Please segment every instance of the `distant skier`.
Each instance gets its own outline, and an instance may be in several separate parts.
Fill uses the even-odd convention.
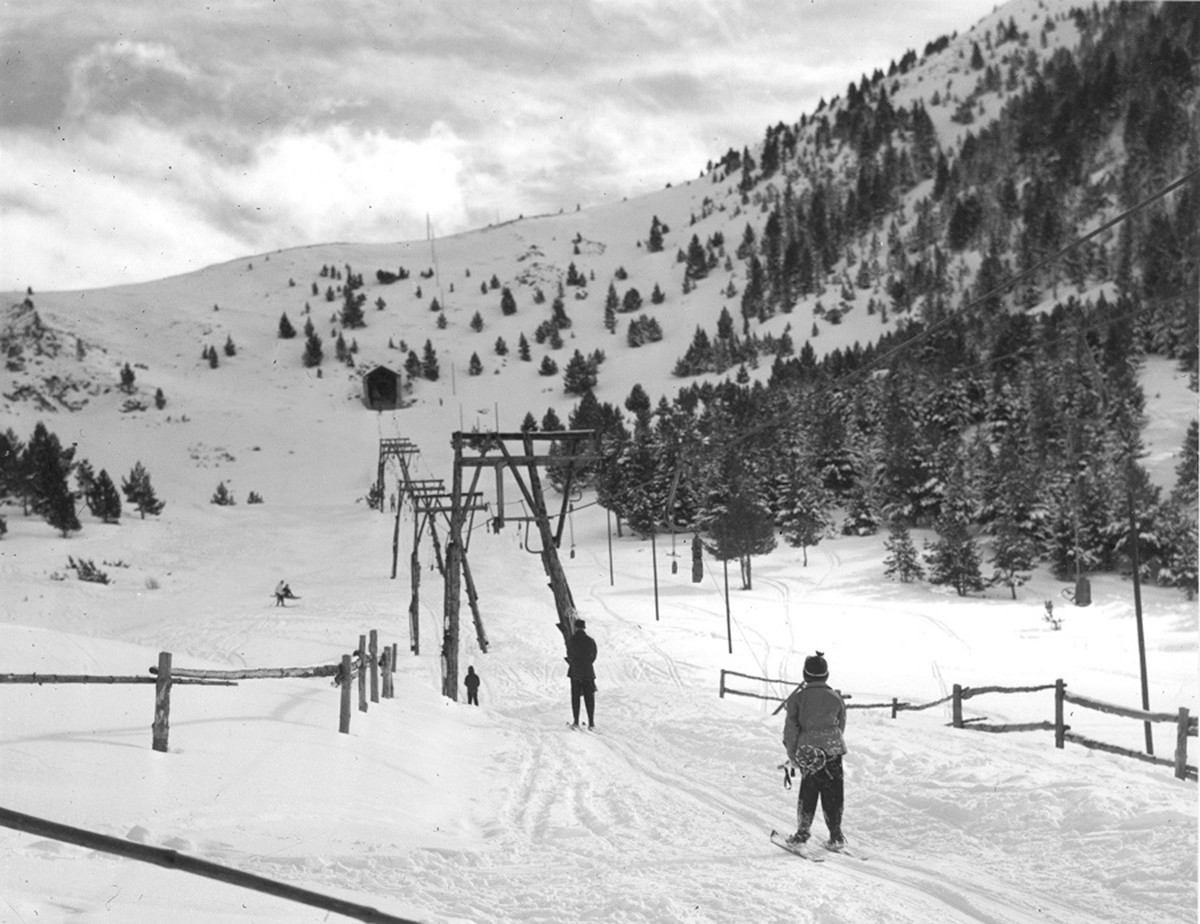
[[[464,685],[467,691],[467,703],[479,706],[478,694],[478,690],[480,683],[480,678],[476,673],[473,666],[469,666],[464,681]]]
[[[566,660],[569,665],[568,676],[571,681],[573,728],[579,728],[581,698],[585,706],[589,729],[594,729],[595,683],[594,662],[597,655],[597,647],[595,641],[585,632],[586,624],[583,619],[576,619],[574,623],[574,631],[567,643],[567,653]]]
[[[793,845],[807,842],[819,799],[829,834],[828,847],[838,850],[846,844],[841,828],[844,802],[844,781],[842,757],[847,751],[843,736],[846,720],[845,704],[839,692],[828,686],[829,669],[822,652],[805,659],[803,674],[805,682],[787,698],[783,741],[789,760],[802,774],[797,806],[798,830],[786,840]]]
[[[300,599],[292,593],[289,584],[285,581],[281,580],[278,584],[275,590],[276,606],[286,606],[285,600],[290,599]]]

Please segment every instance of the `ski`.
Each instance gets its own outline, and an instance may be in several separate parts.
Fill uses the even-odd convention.
[[[815,863],[825,862],[825,857],[808,852],[803,845],[796,845],[788,844],[783,836],[779,834],[776,830],[772,829],[770,836],[771,842],[782,849],[794,855]]]
[[[829,852],[840,854],[865,862],[868,858],[862,854],[844,845],[840,846],[832,846],[827,842],[822,842],[822,847]]]

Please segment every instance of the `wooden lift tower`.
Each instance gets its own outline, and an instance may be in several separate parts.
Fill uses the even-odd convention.
[[[471,582],[465,558],[464,527],[478,495],[476,489],[482,470],[489,467],[496,473],[497,511],[491,525],[498,531],[506,520],[531,520],[538,528],[542,546],[540,553],[555,601],[559,628],[565,642],[574,630],[576,608],[557,552],[568,512],[572,483],[580,465],[599,458],[597,433],[592,430],[565,430],[561,431],[504,433],[456,432],[451,435],[454,459],[446,550],[443,657],[445,669],[443,694],[457,700],[460,595],[463,576]],[[564,471],[563,502],[552,527],[538,469],[552,465]],[[503,469],[512,475],[532,516],[518,518],[503,516]],[[469,489],[464,491],[464,470],[474,469]],[[557,444],[556,452],[550,453],[551,443]]]

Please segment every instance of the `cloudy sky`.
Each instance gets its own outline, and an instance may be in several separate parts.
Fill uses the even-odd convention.
[[[267,250],[333,240],[378,241],[424,238],[427,213],[439,234],[644,192],[697,176],[709,159],[760,140],[768,124],[794,121],[848,84],[944,33],[963,32],[995,6],[992,0],[464,0],[440,3],[417,0],[119,0],[0,0],[0,290],[91,287],[160,277]]]

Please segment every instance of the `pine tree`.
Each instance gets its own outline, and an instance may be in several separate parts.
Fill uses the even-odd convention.
[[[1000,521],[994,533],[994,544],[992,560],[994,571],[989,583],[1009,587],[1012,599],[1016,600],[1016,589],[1030,579],[1030,573],[1035,563],[1035,547],[1031,539],[1012,521],[1006,518]]]
[[[427,340],[423,348],[422,363],[422,376],[427,380],[432,382],[438,379],[440,374],[439,365],[436,353],[430,340]]]
[[[663,234],[665,226],[661,223],[656,214],[652,219],[651,227],[647,241],[647,251],[651,253],[657,253],[662,251],[664,246]]]
[[[478,376],[482,374],[483,370],[482,363],[477,353],[473,352],[470,358],[468,366],[468,374],[471,376]]]
[[[9,428],[0,433],[0,498],[10,497],[22,492],[22,476],[21,461],[24,454],[24,445],[10,427]]]
[[[122,480],[122,491],[127,501],[138,509],[141,519],[148,513],[155,515],[159,514],[165,506],[165,502],[159,501],[156,496],[148,474],[140,461],[135,464],[128,478]]]
[[[1198,534],[1195,520],[1178,506],[1169,503],[1162,506],[1155,517],[1159,539],[1159,567],[1157,580],[1160,584],[1181,589],[1185,592],[1189,601],[1196,599],[1198,587]],[[1194,504],[1186,508],[1191,511],[1195,510]]]
[[[469,323],[471,330],[477,333],[483,330],[484,324],[482,316],[477,310]]]
[[[28,443],[24,448],[20,466],[21,479],[23,483],[25,511],[44,515],[49,505],[54,504],[63,507],[62,496],[71,494],[68,481],[73,465],[74,447],[64,450],[57,436],[50,432],[40,420],[36,425]]]
[[[341,325],[348,329],[358,329],[366,326],[365,315],[363,309],[363,305],[365,301],[365,294],[357,293],[351,286],[347,285],[344,290],[343,305],[340,314]]]
[[[718,514],[711,520],[708,531],[717,559],[724,561],[737,558],[740,565],[743,590],[752,590],[751,557],[772,551],[777,543],[772,516],[763,504],[740,490],[730,496]]]
[[[93,513],[98,516],[106,523],[115,523],[119,521],[122,509],[120,496],[115,485],[106,470],[102,469],[96,478],[89,501],[89,506]]]
[[[307,335],[305,350],[302,357],[303,365],[307,368],[312,368],[320,366],[324,358],[322,345],[322,341],[319,335],[314,330]]]
[[[120,371],[120,389],[127,393],[132,393],[134,389],[136,376],[129,363],[127,362]]]
[[[614,283],[610,283],[606,296],[604,307],[604,327],[610,333],[614,333],[617,327],[616,314],[620,305],[620,300]]]
[[[869,492],[861,487],[854,487],[849,494],[849,502],[841,528],[842,535],[873,536],[879,530],[880,520]]]
[[[1194,420],[1189,423],[1186,433],[1185,441],[1180,453],[1181,458],[1176,470],[1176,483],[1173,490],[1173,495],[1180,504],[1194,508],[1197,503],[1198,466],[1200,466],[1200,460],[1198,433],[1198,422]]]
[[[884,559],[885,569],[885,577],[899,579],[903,584],[924,578],[924,570],[920,563],[920,556],[912,541],[911,534],[907,525],[900,518],[892,521],[888,538],[884,543],[889,555]]]
[[[700,243],[697,235],[693,235],[689,244],[686,259],[685,277],[693,281],[705,278],[708,274],[708,259],[704,248]]]
[[[645,417],[648,421],[651,404],[650,397],[640,383],[634,383],[624,403],[625,408],[639,418]]]
[[[580,395],[595,388],[598,378],[597,371],[594,365],[577,349],[567,364],[564,375],[564,391],[568,394]]]
[[[296,337],[296,331],[285,311],[281,315],[278,328],[278,339],[292,339]]]
[[[518,355],[521,360],[526,362],[531,361],[531,348],[523,332],[519,337],[518,344]]]
[[[60,482],[54,485],[47,496],[43,498],[42,509],[42,514],[47,523],[61,532],[65,539],[71,532],[81,530],[81,525],[76,512],[75,498],[64,479]]]
[[[509,316],[517,313],[517,306],[515,298],[508,287],[503,287],[501,294],[500,306],[503,316]]]
[[[420,358],[416,352],[409,350],[404,366],[406,372],[411,379],[421,378],[422,374],[422,366]]]
[[[552,376],[558,374],[558,365],[548,353],[544,358],[539,368],[539,374],[546,377]]]
[[[210,500],[211,504],[222,506],[234,506],[236,502],[232,494],[227,487],[224,481],[220,481]]]
[[[231,335],[227,335],[227,339],[224,345],[224,352],[227,357],[232,357],[236,355],[237,349]]]
[[[965,596],[970,592],[983,590],[985,585],[980,571],[981,563],[977,546],[969,534],[965,521],[956,515],[942,517],[937,526],[938,538],[929,548],[927,554],[929,562],[929,579],[932,584],[941,585],[948,584],[954,586],[959,596]]]
[[[494,351],[496,355],[501,356],[507,355],[509,351],[507,344],[503,337],[498,337],[494,346]]]
[[[806,461],[800,461],[776,483],[782,480],[782,490],[777,490],[778,497],[774,502],[776,509],[776,521],[784,538],[790,546],[802,548],[804,567],[808,565],[807,548],[819,544],[830,525],[830,510],[833,498],[820,482],[819,477]]]

